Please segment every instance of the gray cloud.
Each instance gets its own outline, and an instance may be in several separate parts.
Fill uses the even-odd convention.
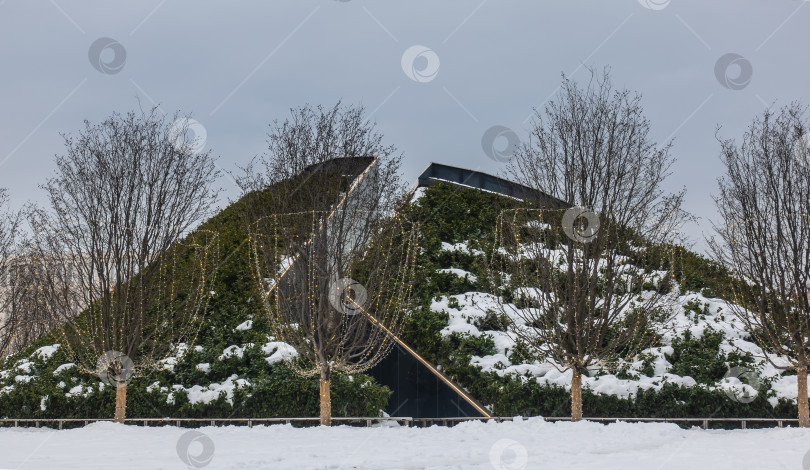
[[[273,118],[283,118],[289,108],[306,102],[330,104],[339,99],[366,104],[386,136],[404,152],[406,178],[413,179],[430,160],[498,173],[504,163],[488,157],[481,147],[482,135],[495,124],[507,127],[524,137],[532,107],[541,106],[557,87],[562,71],[585,80],[588,67],[612,66],[616,84],[641,91],[658,140],[674,139],[677,162],[671,182],[673,188],[688,187],[688,208],[701,217],[714,215],[710,195],[721,172],[714,128],[721,123],[723,136],[740,136],[749,120],[774,102],[778,105],[806,96],[810,65],[804,58],[810,7],[801,1],[740,2],[731,0],[678,2],[657,0],[612,2],[452,1],[373,2],[368,0],[330,1],[228,2],[161,0],[128,3],[8,0],[0,3],[0,55],[3,59],[0,95],[0,187],[8,187],[15,204],[43,199],[37,186],[53,171],[53,155],[62,151],[60,133],[80,130],[83,119],[100,120],[114,110],[122,111],[159,102],[163,110],[191,112],[207,131],[205,146],[221,156],[220,165],[230,171],[264,150],[266,127]],[[726,87],[716,77],[717,60],[731,52],[749,61],[753,74],[745,86]],[[429,49],[439,61],[428,80],[415,80],[403,70],[402,55],[416,45]],[[121,68],[114,48],[103,49],[95,66],[88,56],[92,44],[100,38],[112,38],[127,52]],[[706,220],[687,229],[694,239],[711,228]],[[423,70],[433,56],[423,54],[414,61],[415,70]],[[229,198],[239,194],[227,177],[221,182]],[[104,73],[103,63],[117,67],[114,73]],[[728,72],[733,79],[740,72],[733,63]]]

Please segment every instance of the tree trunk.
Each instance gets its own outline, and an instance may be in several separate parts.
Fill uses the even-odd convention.
[[[320,424],[324,426],[331,426],[331,403],[330,380],[330,370],[328,366],[321,368],[320,383]]]
[[[126,406],[126,394],[127,386],[126,382],[118,382],[116,388],[115,413],[114,422],[124,423]]]
[[[571,411],[571,415],[572,421],[578,421],[582,419],[583,412],[582,399],[582,377],[580,371],[574,367],[571,388],[571,400],[572,404]]]
[[[810,409],[808,406],[808,395],[807,372],[807,365],[800,365],[797,369],[798,393],[798,411],[799,427],[810,427]]]

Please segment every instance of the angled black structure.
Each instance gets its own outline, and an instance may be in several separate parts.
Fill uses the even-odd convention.
[[[416,418],[479,417],[488,417],[491,413],[460,387],[403,343],[399,343],[389,355],[368,373],[380,383],[394,391],[385,412],[392,416],[408,416]],[[491,192],[518,199],[536,201],[549,208],[559,209],[569,207],[565,202],[539,191],[499,177],[477,171],[432,162],[420,175],[411,189],[414,190],[440,183],[449,183],[459,187],[476,189]]]
[[[382,361],[368,372],[377,382],[390,388],[393,393],[384,412],[391,416],[404,416],[416,418],[479,417],[487,417],[491,415],[488,410],[469,396],[465,396],[454,389],[455,385],[447,377],[419,361],[412,353],[397,345]],[[486,410],[486,414],[481,412],[481,408]]]
[[[473,170],[432,162],[427,167],[420,175],[412,187],[412,191],[420,187],[428,187],[441,182],[453,184],[458,186],[478,189],[522,200],[528,200],[540,202],[544,207],[555,209],[563,209],[569,206],[565,202],[538,190],[489,174]]]

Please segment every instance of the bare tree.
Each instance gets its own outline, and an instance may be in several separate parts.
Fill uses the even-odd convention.
[[[582,418],[582,373],[591,366],[617,356],[628,357],[652,336],[650,330],[666,312],[663,294],[657,292],[664,276],[652,269],[659,267],[660,248],[671,240],[684,213],[680,210],[683,193],[667,196],[662,188],[672,162],[669,144],[659,147],[649,139],[650,123],[644,116],[639,96],[624,90],[614,90],[607,72],[593,75],[586,89],[564,77],[559,95],[536,115],[529,141],[522,145],[506,170],[515,181],[557,198],[570,208],[566,210],[544,208],[504,212],[499,219],[500,250],[495,257],[504,261],[501,269],[511,276],[508,295],[523,307],[511,312],[516,336],[562,370],[572,369],[572,420]]]
[[[57,174],[44,185],[50,204],[50,212],[38,211],[31,217],[35,233],[37,269],[45,284],[56,320],[61,325],[62,343],[78,365],[116,386],[115,420],[121,422],[125,416],[127,382],[137,371],[156,366],[180,342],[194,342],[209,295],[206,288],[216,267],[217,234],[201,230],[187,234],[210,210],[219,192],[211,187],[219,173],[209,152],[194,154],[195,143],[186,138],[187,117],[170,123],[153,109],[150,113],[114,114],[99,124],[87,123],[77,137],[65,136],[65,153],[56,157]]]
[[[366,212],[339,209],[333,212],[314,211],[292,214],[281,214],[263,219],[254,226],[252,250],[259,282],[275,338],[293,345],[304,360],[292,363],[293,369],[302,376],[320,376],[320,424],[331,425],[331,403],[330,380],[332,372],[359,373],[366,371],[381,361],[390,351],[395,342],[391,336],[401,332],[408,308],[408,301],[412,285],[416,247],[415,234],[408,225],[394,219],[375,220]]]
[[[348,105],[339,102],[330,108],[307,105],[292,109],[287,120],[272,122],[267,138],[268,152],[253,160],[237,180],[244,192],[261,199],[248,200],[249,217],[252,222],[264,216],[301,210],[329,210],[335,203],[340,192],[344,192],[358,174],[367,168],[371,161],[377,159],[373,171],[366,175],[363,184],[377,194],[364,203],[373,205],[364,208],[370,211],[389,210],[405,190],[399,176],[401,157],[394,146],[384,144],[382,134],[376,129],[376,123],[367,120],[364,107]],[[274,191],[263,191],[273,185]]]
[[[0,301],[0,355],[14,354],[53,330],[59,324],[53,312],[53,300],[46,286],[45,275],[42,271],[43,263],[38,260],[35,240],[22,226],[28,215],[36,213],[36,206],[30,205],[15,213],[7,212],[0,223],[7,229],[11,229],[16,233],[5,233],[2,238],[10,237],[11,242],[3,247],[4,254],[0,269],[0,292],[3,297]]]
[[[757,342],[762,345],[769,362],[779,369],[794,369],[798,377],[799,424],[803,427],[810,427],[810,410],[808,406],[807,371],[810,360],[810,158],[808,154],[808,125],[803,116],[807,108],[799,103],[793,103],[777,112],[769,110],[752,122],[739,144],[731,139],[721,140],[721,158],[728,172],[719,181],[719,193],[715,200],[721,219],[714,227],[719,237],[709,243],[716,258],[731,268],[738,278],[744,281],[730,285],[733,301],[727,305],[744,323]]]
[[[20,228],[21,214],[13,211],[8,207],[9,199],[5,189],[0,188],[0,357],[15,352],[19,346],[22,327],[21,326],[22,321],[15,306],[19,291],[18,284],[15,279],[15,265],[19,262],[20,250]]]
[[[58,325],[51,313],[52,306],[47,291],[44,287],[43,278],[39,270],[40,263],[36,261],[31,252],[21,248],[9,264],[1,284],[4,292],[4,306],[2,310],[0,325],[0,344],[2,355],[14,354],[46,334]]]
[[[255,271],[276,338],[294,345],[304,361],[294,364],[294,370],[305,376],[319,375],[320,379],[320,412],[322,425],[331,425],[330,375],[335,371],[354,373],[367,370],[386,356],[394,342],[389,335],[401,332],[412,282],[415,247],[415,233],[410,225],[395,216],[395,204],[402,191],[399,175],[400,158],[393,147],[382,145],[382,136],[364,116],[364,108],[337,104],[331,108],[305,106],[293,110],[290,119],[272,124],[268,140],[268,154],[252,164],[240,182],[246,192]]]

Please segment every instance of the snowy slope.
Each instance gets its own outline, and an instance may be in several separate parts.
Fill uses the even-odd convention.
[[[623,398],[631,397],[641,390],[659,390],[666,384],[671,384],[725,391],[732,396],[765,394],[772,406],[776,406],[779,398],[795,400],[797,396],[796,375],[788,375],[768,362],[761,348],[752,342],[739,319],[730,312],[722,299],[707,298],[698,293],[688,292],[681,295],[675,294],[671,303],[674,315],[671,321],[657,332],[661,337],[661,345],[641,352],[632,362],[620,364],[626,373],[634,378],[619,378],[604,367],[596,367],[590,370],[590,377],[583,377],[583,386],[597,394],[614,395]],[[515,346],[514,336],[508,332],[480,330],[476,325],[490,313],[506,313],[518,325],[524,323],[522,318],[514,313],[516,306],[501,307],[496,296],[483,292],[468,292],[463,294],[434,298],[430,307],[432,311],[448,313],[448,325],[440,332],[445,336],[456,334],[476,336],[488,335],[495,343],[496,353],[481,357],[473,356],[472,364],[486,372],[494,372],[501,376],[510,375],[526,380],[535,380],[542,385],[555,385],[570,388],[572,370],[560,371],[553,362],[537,361],[529,363],[513,363],[508,359]],[[713,384],[700,384],[692,377],[673,374],[666,356],[673,353],[672,342],[677,338],[682,338],[688,333],[698,339],[706,333],[723,333],[723,338],[720,344],[720,354],[750,355],[754,362],[750,369],[757,378],[754,388],[747,377],[735,378],[734,374]],[[462,243],[451,244],[443,242],[441,251],[480,255]],[[472,274],[462,269],[451,267],[439,270],[469,280]],[[643,374],[644,365],[652,365],[652,374]],[[775,363],[787,365],[785,361],[775,358]]]
[[[203,468],[207,469],[340,470],[539,470],[572,469],[594,470],[678,469],[745,470],[808,469],[802,463],[810,449],[810,429],[782,429],[727,431],[683,430],[672,424],[648,424],[547,423],[538,417],[527,420],[501,423],[464,423],[454,427],[409,428],[403,427],[354,428],[346,427],[296,429],[288,425],[260,427],[206,427],[192,430],[173,427],[151,428],[99,423],[81,429],[60,431],[41,429],[0,429],[0,468],[41,469],[172,469]]]

